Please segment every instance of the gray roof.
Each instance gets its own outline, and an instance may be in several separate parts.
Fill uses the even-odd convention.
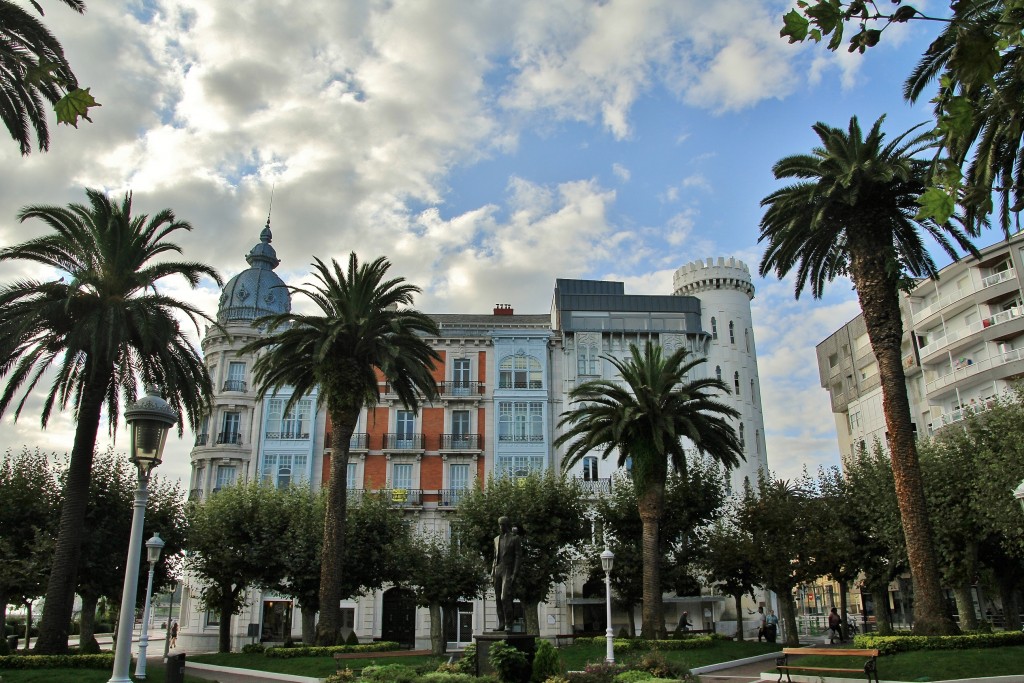
[[[290,293],[284,283],[274,270],[280,263],[275,250],[271,245],[272,237],[269,217],[266,226],[260,234],[260,242],[252,248],[245,258],[250,267],[232,278],[223,289],[219,304],[217,318],[220,323],[235,321],[251,321],[263,316],[289,312],[291,307]]]

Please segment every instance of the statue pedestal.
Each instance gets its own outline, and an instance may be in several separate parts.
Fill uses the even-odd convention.
[[[476,646],[476,675],[480,676],[496,673],[489,656],[491,646],[498,642],[505,642],[525,654],[531,665],[536,651],[536,636],[522,633],[509,633],[497,631],[474,635]]]

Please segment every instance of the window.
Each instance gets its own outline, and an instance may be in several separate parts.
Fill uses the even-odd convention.
[[[540,442],[544,441],[543,424],[543,402],[499,402],[499,415],[498,436],[500,442]]]
[[[741,423],[739,426],[739,440],[741,449],[745,449],[745,426]]]
[[[306,479],[306,468],[308,461],[307,455],[280,454],[276,453],[266,453],[263,457],[263,465],[261,471],[261,478],[264,484],[272,485],[278,488],[285,488],[292,484]]]
[[[452,393],[456,395],[467,395],[471,393],[471,371],[469,358],[456,358],[453,362],[453,382]]]
[[[235,411],[228,411],[223,413],[222,418],[222,428],[217,440],[218,443],[240,445],[240,413]]]
[[[361,482],[357,482],[357,464],[353,462],[347,462],[347,484],[349,489],[362,489]]]
[[[543,387],[541,373],[541,364],[535,357],[525,356],[508,356],[501,361],[499,368],[499,387],[506,389],[539,389]]]
[[[194,473],[194,482],[192,488],[195,489],[202,489],[204,486],[204,482],[205,468],[201,465],[196,467]]]
[[[839,357],[837,353],[833,353],[829,355],[829,367],[834,369],[839,362]]]
[[[224,391],[246,391],[245,374],[245,362],[229,362],[228,375],[224,387]]]
[[[350,607],[342,607],[340,610],[340,628],[354,629],[354,617],[355,609]]]
[[[578,365],[577,370],[577,375],[585,375],[596,376],[600,374],[599,366],[598,349],[597,344],[580,344],[577,348],[577,361]]]
[[[540,455],[516,455],[512,456],[497,456],[495,467],[498,476],[512,476],[521,478],[527,476],[532,472],[542,472],[544,465],[544,456]]]
[[[752,403],[756,406],[756,398],[755,383],[752,378],[750,381],[750,395]]]
[[[747,328],[744,329],[745,346],[746,352],[749,353],[751,352],[750,335],[750,330]]]
[[[395,463],[392,467],[392,473],[391,488],[406,490],[412,488],[413,474],[413,465],[410,463]]]
[[[720,366],[716,366],[715,373],[716,373],[716,377],[718,381],[722,381],[722,371]]]
[[[414,448],[415,415],[413,411],[407,410],[398,410],[396,414],[396,448]]]
[[[236,467],[232,465],[221,465],[217,467],[215,491],[235,484]]]
[[[755,437],[754,441],[755,449],[755,455],[760,456],[761,449],[760,448],[760,433],[759,429],[755,429]]]
[[[598,458],[595,456],[587,456],[583,458],[583,479],[589,481],[598,479]]]
[[[449,467],[449,488],[457,490],[466,490],[469,486],[470,464],[451,464]]]
[[[728,326],[730,343],[735,345],[735,330],[734,321],[730,321]]]
[[[453,410],[451,414],[451,448],[458,449],[465,449],[476,444],[471,444],[471,415],[469,410]]]
[[[220,614],[218,610],[207,610],[205,614],[205,624],[207,627],[218,626],[220,625]]]
[[[855,430],[860,427],[861,421],[861,414],[858,410],[849,414],[849,423],[851,432]]]
[[[293,404],[285,414],[284,409],[290,399],[268,399],[267,406],[268,415],[267,420],[266,435],[267,439],[308,439],[310,435],[309,431],[312,406],[312,399],[302,399]]]
[[[740,394],[740,375],[737,370],[734,374],[734,387],[735,393],[738,397]]]
[[[716,318],[713,316],[711,319],[711,324],[712,340],[718,340],[717,322]]]

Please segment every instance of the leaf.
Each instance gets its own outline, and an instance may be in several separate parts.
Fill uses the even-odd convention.
[[[908,6],[902,6],[894,12],[890,20],[895,23],[904,23],[908,21],[918,13],[914,7]]]
[[[805,40],[807,36],[809,27],[809,21],[796,10],[794,9],[783,16],[784,26],[780,33],[780,37],[789,37],[789,43],[801,42]]]
[[[89,92],[89,88],[77,89],[69,92],[54,105],[58,122],[69,124],[77,128],[77,121],[79,116],[87,121],[92,122],[88,115],[89,108],[101,106]]]
[[[948,221],[955,211],[955,201],[954,197],[941,188],[932,187],[925,191],[918,200],[920,208],[915,219],[922,220],[930,218],[938,223],[944,223]]]

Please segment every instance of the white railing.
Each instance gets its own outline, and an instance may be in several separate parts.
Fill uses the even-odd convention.
[[[1015,361],[1024,360],[1024,349],[1015,349],[1005,352],[999,353],[990,358],[975,362],[971,361],[954,369],[949,373],[926,384],[926,391],[930,393],[936,391],[956,382],[988,369],[1000,366]]]
[[[1022,313],[1020,307],[1014,307],[995,315],[959,328],[954,330],[949,330],[942,336],[920,348],[920,354],[923,358],[958,340],[974,334],[984,329],[1001,324],[1020,317]]]
[[[981,289],[987,288],[1008,280],[1015,278],[1015,269],[1008,269],[983,278],[981,282]]]
[[[966,288],[950,293],[929,305],[917,311],[912,312],[912,317],[915,324],[938,311],[951,305],[976,292],[1012,279],[1016,277],[1014,268],[987,276],[982,279],[980,285],[976,287],[972,282]]]

